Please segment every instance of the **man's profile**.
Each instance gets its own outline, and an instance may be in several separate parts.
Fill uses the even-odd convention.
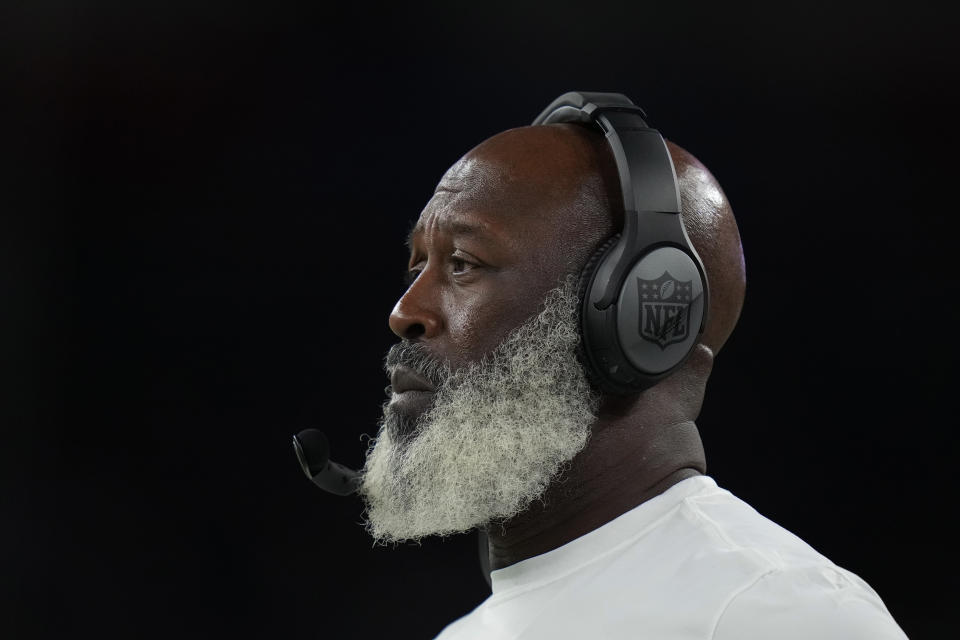
[[[680,201],[679,217],[710,283],[705,324],[688,307],[697,296],[695,280],[659,268],[629,281],[635,322],[619,321],[616,335],[662,352],[685,340],[691,345],[668,374],[624,393],[619,363],[584,349],[584,267],[636,220],[621,196],[624,173],[601,130],[589,122],[549,124],[512,129],[489,138],[463,156],[444,175],[409,236],[409,286],[390,314],[390,327],[400,340],[385,358],[392,385],[378,435],[369,449],[361,483],[369,532],[381,543],[481,530],[488,534],[493,593],[482,605],[444,630],[440,638],[904,638],[877,594],[868,585],[716,485],[706,473],[706,458],[696,424],[713,362],[736,325],[744,299],[745,269],[738,228],[725,194],[708,170],[687,151],[667,142]],[[614,377],[613,384],[598,378],[598,365]]]

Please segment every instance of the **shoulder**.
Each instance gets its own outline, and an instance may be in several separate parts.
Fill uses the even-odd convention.
[[[479,616],[479,611],[483,605],[481,605],[469,613],[447,624],[433,640],[464,640],[477,637],[483,630],[478,628]]]
[[[875,591],[855,574],[835,566],[823,565],[771,570],[733,596],[720,614],[711,640],[744,640],[776,637],[780,640],[806,640],[810,638],[821,640],[906,640],[906,636],[897,624]]]
[[[741,571],[738,583],[728,582],[716,586],[728,589],[717,615],[713,640],[762,638],[785,640],[817,638],[821,640],[844,639],[906,639],[905,635],[891,616],[878,594],[863,580],[855,574],[838,566],[791,532],[763,516],[746,503],[727,491],[720,490],[693,497],[686,505],[703,529],[710,532],[714,540],[714,555],[724,556],[733,553],[753,567],[752,575]]]

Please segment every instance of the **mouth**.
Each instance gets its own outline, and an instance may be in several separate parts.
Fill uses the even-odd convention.
[[[423,376],[409,367],[398,366],[391,369],[391,379],[389,409],[404,418],[400,424],[401,431],[412,431],[415,421],[432,406],[435,394],[435,387]],[[406,433],[401,435],[410,435]]]
[[[414,370],[405,366],[400,365],[392,368],[390,377],[392,394],[397,395],[411,392],[428,393],[433,394],[436,389],[426,378]]]

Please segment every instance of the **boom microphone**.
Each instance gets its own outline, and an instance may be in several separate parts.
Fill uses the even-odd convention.
[[[329,443],[324,433],[316,429],[306,429],[293,436],[293,444],[295,453],[303,471],[312,482],[325,491],[344,496],[355,493],[360,483],[360,473],[329,460]],[[479,529],[479,558],[483,576],[488,585],[491,585],[488,538],[484,530]]]
[[[293,444],[296,455],[303,471],[312,482],[322,489],[334,494],[344,496],[352,494],[358,489],[361,473],[329,460],[329,443],[324,433],[316,429],[306,429],[293,436]]]

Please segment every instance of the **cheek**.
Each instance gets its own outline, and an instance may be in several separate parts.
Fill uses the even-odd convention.
[[[498,335],[500,327],[503,323],[503,319],[493,312],[490,305],[478,305],[474,306],[459,306],[448,314],[448,337],[453,348],[451,359],[458,366],[476,361],[489,352],[499,343]]]
[[[509,334],[515,328],[539,311],[543,296],[524,296],[517,293],[516,288],[503,288],[495,295],[479,297],[453,305],[447,315],[449,338],[453,348],[452,360],[460,365],[477,360],[497,347]]]

